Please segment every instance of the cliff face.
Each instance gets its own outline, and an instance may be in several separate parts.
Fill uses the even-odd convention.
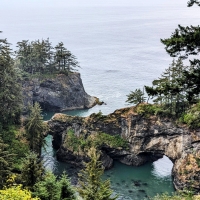
[[[43,110],[52,111],[61,111],[77,109],[92,108],[96,103],[96,98],[89,95],[85,92],[79,73],[72,73],[67,76],[63,74],[58,75],[54,78],[49,78],[43,79],[35,78],[28,80],[23,81],[23,95],[24,111],[26,112],[27,108],[29,104],[31,105],[35,102],[39,102]]]
[[[147,117],[139,115],[134,112],[134,107],[121,109],[109,115],[105,116],[98,114],[93,114],[87,118],[67,116],[61,114],[57,114],[48,122],[50,130],[49,133],[53,135],[53,144],[58,150],[57,154],[58,158],[64,161],[79,163],[84,159],[84,154],[80,155],[75,155],[65,144],[66,130],[73,129],[76,136],[84,135],[85,138],[97,132],[104,132],[111,135],[118,135],[128,142],[129,148],[125,149],[114,148],[107,145],[103,145],[99,148],[102,152],[102,160],[105,166],[108,168],[112,166],[112,159],[118,159],[119,161],[128,165],[141,165],[149,161],[154,161],[165,155],[171,159],[174,164],[172,172],[174,179],[174,186],[178,189],[190,188],[197,192],[200,192],[200,187],[199,183],[200,179],[200,130],[192,131],[183,126],[178,126],[168,119],[161,119],[155,116]]]

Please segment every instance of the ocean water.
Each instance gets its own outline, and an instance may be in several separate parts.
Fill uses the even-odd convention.
[[[111,187],[115,194],[119,195],[118,200],[146,200],[157,195],[157,194],[166,193],[170,194],[175,191],[172,183],[171,170],[173,165],[171,161],[165,156],[163,158],[158,160],[153,163],[148,163],[140,167],[128,166],[114,160],[114,166],[111,170],[106,170],[102,178],[105,180],[110,179]],[[53,149],[51,145],[52,136],[49,135],[46,139],[48,146],[46,147],[46,151],[43,150],[44,159],[46,168],[52,171],[59,176],[64,171],[66,171],[71,179],[72,183],[76,185],[78,176],[77,175],[79,171],[75,166],[61,162],[56,161],[55,153],[56,153]]]
[[[65,46],[76,56],[81,66],[80,71],[83,82],[86,92],[92,95],[98,97],[107,104],[100,106],[96,106],[92,109],[79,111],[71,111],[67,114],[83,116],[86,116],[92,113],[102,111],[104,115],[110,113],[117,109],[128,106],[126,102],[126,96],[129,92],[138,88],[142,89],[144,85],[150,85],[153,80],[159,77],[163,70],[167,68],[172,61],[165,51],[163,46],[160,41],[160,38],[168,38],[177,26],[178,24],[185,25],[198,25],[200,16],[199,7],[186,8],[187,0],[150,0],[146,1],[128,0],[108,0],[104,1],[92,0],[0,0],[0,30],[4,32],[0,34],[0,38],[7,38],[14,50],[17,42],[25,39],[28,40],[45,39],[49,37],[54,46],[60,41],[64,42]],[[146,196],[153,195],[165,191],[172,192],[173,188],[170,174],[171,174],[172,163],[165,157],[156,162],[137,168],[123,165],[116,162],[114,168],[110,171],[108,171],[104,174],[111,179],[113,189],[122,195],[121,199],[141,199]],[[53,156],[51,162],[56,163],[57,167],[61,166],[60,171],[64,168],[62,163],[58,164]],[[45,113],[46,119],[53,115],[53,113]],[[53,149],[49,146],[50,156],[52,155]],[[135,185],[135,181],[139,181],[140,187]]]

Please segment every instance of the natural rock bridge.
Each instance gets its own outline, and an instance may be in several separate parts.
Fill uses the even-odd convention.
[[[106,116],[99,114],[93,114],[88,117],[69,116],[61,114],[55,114],[51,120],[48,123],[50,129],[48,133],[53,135],[53,144],[56,149],[58,149],[57,154],[58,159],[67,162],[72,162],[80,165],[85,158],[84,155],[74,155],[64,144],[66,130],[72,129],[77,137],[82,134],[89,135],[95,132],[103,132],[112,135],[119,135],[127,141],[129,145],[129,150],[125,149],[111,148],[107,146],[103,146],[101,149],[103,153],[102,160],[104,165],[108,168],[112,166],[113,159],[116,159],[125,164],[138,166],[150,161],[154,161],[165,155],[174,163],[172,173],[175,189],[183,189],[188,188],[192,189],[196,192],[200,192],[200,187],[199,183],[200,179],[200,130],[190,130],[186,127],[182,125],[178,125],[169,119],[161,118],[154,116],[150,116],[146,117],[135,113],[133,107],[128,108],[120,109]]]

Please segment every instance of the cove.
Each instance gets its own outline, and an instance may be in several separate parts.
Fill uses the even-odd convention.
[[[128,166],[116,161],[114,162],[114,166],[111,170],[106,170],[103,178],[107,179],[108,178],[110,179],[112,188],[116,193],[120,195],[118,199],[120,200],[125,199],[129,200],[133,199],[134,200],[148,199],[148,197],[152,197],[158,194],[165,192],[171,193],[174,192],[174,188],[172,182],[171,174],[171,170],[173,165],[171,161],[165,156],[157,161],[152,163],[148,163],[140,167]],[[62,171],[66,170],[69,175],[74,183],[76,182],[77,170],[72,166],[68,164],[61,162],[57,161],[55,157],[55,153],[52,147],[51,141],[53,137],[49,136],[46,139],[48,145],[47,150],[48,154],[45,155],[45,160],[47,160],[47,168],[51,170],[58,175],[63,172]],[[84,116],[87,112],[87,110],[83,110],[79,111],[75,110],[76,111],[69,111],[65,114],[71,115]],[[54,113],[44,113],[44,120],[49,120]]]

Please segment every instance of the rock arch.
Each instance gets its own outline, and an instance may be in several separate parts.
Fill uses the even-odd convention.
[[[66,129],[71,128],[78,134],[84,133],[91,134],[96,131],[100,132],[104,132],[111,135],[119,135],[129,142],[129,150],[123,149],[117,149],[106,147],[102,147],[104,164],[111,166],[112,163],[110,159],[116,159],[125,164],[138,166],[150,161],[154,161],[165,155],[174,163],[172,173],[174,180],[174,185],[176,189],[192,188],[194,191],[199,192],[200,190],[200,130],[191,131],[187,127],[175,124],[172,120],[155,116],[145,117],[134,113],[134,107],[131,107],[118,110],[106,116],[98,114],[93,114],[88,117],[74,117],[61,114],[57,114],[48,122],[50,130],[49,133],[53,135],[54,143],[57,144],[58,156],[63,161],[73,160],[73,162],[81,162],[84,158],[73,155],[73,152],[69,152],[67,148],[62,143]],[[59,144],[55,141],[59,141]]]

